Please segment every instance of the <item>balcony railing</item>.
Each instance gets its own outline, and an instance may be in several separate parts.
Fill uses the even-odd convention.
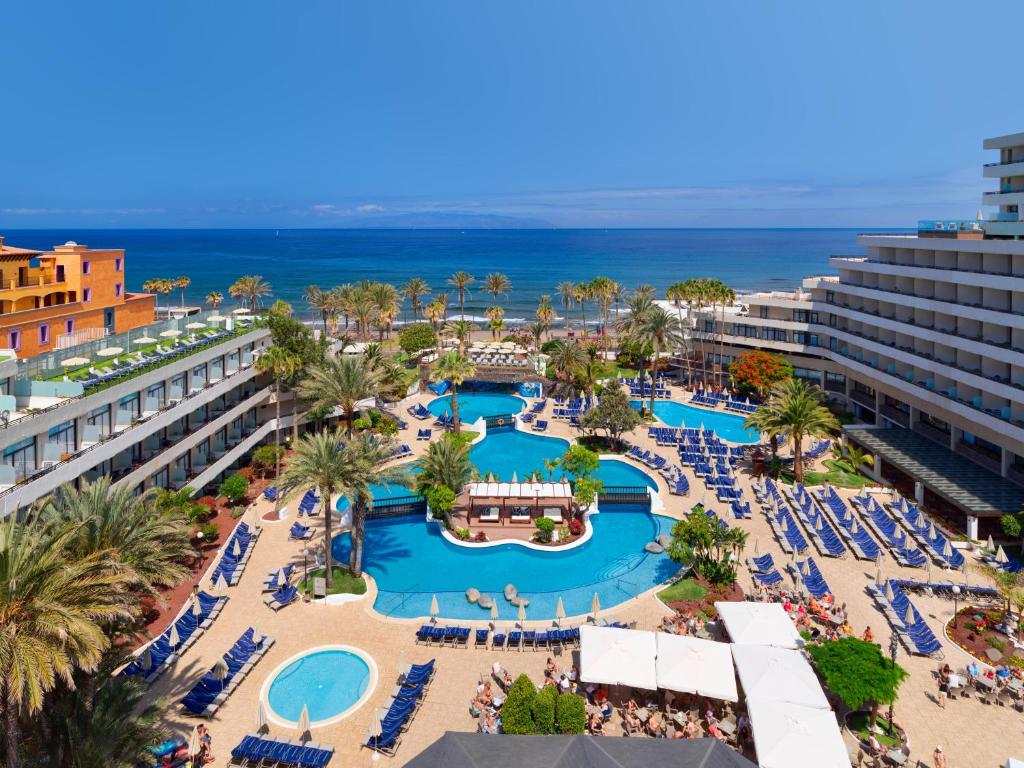
[[[930,269],[942,271],[990,275],[994,276],[1024,278],[1024,274],[1016,274],[1011,271],[998,271],[978,269],[973,269],[962,267],[947,267],[936,265],[910,264],[872,260],[865,257],[841,256],[831,256],[832,260],[856,263],[868,263],[881,266],[914,269]]]

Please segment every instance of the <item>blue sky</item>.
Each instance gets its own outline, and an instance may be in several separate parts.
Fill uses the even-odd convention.
[[[983,137],[1024,130],[1024,105],[1013,75],[995,62],[1019,48],[1014,24],[1020,5],[993,1],[977,14],[960,4],[939,2],[607,2],[603,0],[418,1],[273,0],[79,3],[69,1],[8,4],[0,62],[0,227],[330,227],[396,225],[615,227],[646,226],[902,226],[924,217],[972,216],[979,206]]]

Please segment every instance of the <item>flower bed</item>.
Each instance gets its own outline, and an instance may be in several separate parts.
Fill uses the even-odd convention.
[[[1009,637],[995,628],[1002,619],[1002,614],[1000,610],[982,609],[972,606],[964,606],[953,620],[947,623],[945,629],[947,637],[963,650],[986,664],[996,666],[1006,664],[1011,666],[1024,667],[1024,649],[1017,649]]]

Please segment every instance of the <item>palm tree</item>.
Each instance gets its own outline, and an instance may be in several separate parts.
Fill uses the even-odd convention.
[[[174,288],[181,290],[181,306],[184,307],[185,303],[185,290],[191,283],[191,279],[187,276],[182,275],[174,280]]]
[[[421,278],[417,277],[412,277],[400,289],[401,293],[410,299],[412,311],[414,319],[419,316],[422,305],[421,299],[425,296],[430,295],[432,290],[428,283]]]
[[[744,428],[755,430],[768,435],[769,439],[773,463],[778,457],[778,437],[785,431],[785,427],[782,423],[777,412],[766,402],[753,413],[748,415],[744,422]]]
[[[495,272],[487,275],[484,280],[484,290],[492,295],[494,303],[497,303],[499,295],[503,295],[507,296],[511,288],[511,284],[510,279],[504,274],[499,272]]]
[[[475,282],[475,278],[467,272],[461,271],[457,271],[447,280],[448,284],[456,288],[458,293],[461,319],[465,319],[464,301],[467,294],[468,286]]]
[[[448,314],[449,294],[445,292],[442,292],[435,295],[435,301],[442,306],[442,321],[446,322],[448,318]]]
[[[0,709],[2,713],[7,768],[20,767],[21,720],[31,718],[41,712],[46,694],[59,684],[74,689],[74,671],[95,668],[109,643],[100,624],[131,616],[122,602],[127,570],[109,550],[98,551],[81,558],[68,557],[68,546],[79,532],[80,524],[44,520],[43,516],[30,514],[26,519],[13,514],[0,523],[0,670]]]
[[[650,309],[642,316],[640,324],[636,331],[639,340],[650,343],[653,349],[652,380],[650,403],[651,414],[653,413],[657,388],[654,384],[662,352],[679,347],[684,341],[684,332],[680,321],[658,305],[652,305]]]
[[[479,326],[471,322],[461,319],[446,323],[442,331],[443,334],[453,337],[458,341],[460,353],[464,353],[465,349],[473,331],[478,329]]]
[[[205,300],[207,304],[211,305],[214,310],[217,310],[219,306],[223,301],[224,297],[222,293],[218,291],[212,291],[206,295]]]
[[[230,286],[228,290],[229,295],[248,304],[250,311],[255,312],[257,307],[261,305],[263,297],[270,295],[272,286],[259,275],[243,275]]]
[[[129,677],[112,677],[98,690],[91,711],[86,709],[86,703],[81,695],[74,696],[70,717],[64,718],[66,743],[61,745],[65,755],[72,755],[74,768],[127,768],[151,763],[153,759],[151,748],[166,736],[164,710],[159,701],[143,705],[149,687],[140,679]]]
[[[585,337],[586,333],[585,303],[591,296],[591,290],[589,284],[585,283],[579,283],[574,286],[573,295],[574,301],[578,302],[580,307],[582,328],[581,332]]]
[[[642,284],[634,290],[634,295],[646,298],[653,300],[657,293],[656,289],[650,284]]]
[[[330,410],[337,406],[341,407],[345,415],[348,436],[352,434],[356,405],[361,401],[375,396],[379,388],[381,375],[379,370],[369,365],[364,359],[352,355],[328,358],[321,363],[312,367],[305,379],[298,384],[298,391],[303,397],[310,400],[315,408],[322,407]]]
[[[564,327],[568,330],[570,326],[570,321],[569,317],[570,311],[576,300],[576,284],[570,281],[563,281],[557,285],[556,291],[559,296],[565,313],[564,318]]]
[[[176,281],[166,278],[161,278],[158,282],[157,290],[166,297],[176,288]]]
[[[280,440],[281,422],[280,403],[282,386],[282,382],[295,376],[302,363],[301,358],[297,355],[282,347],[274,345],[262,352],[256,361],[257,370],[262,373],[271,375],[274,379],[275,399],[275,477],[280,477],[281,449]],[[275,511],[279,511],[281,494],[276,494],[275,499]]]
[[[697,327],[697,323],[703,321],[702,312],[708,296],[705,279],[687,279],[683,284],[685,299],[694,315],[693,327],[696,333],[700,346],[699,359],[701,367],[701,380],[703,386],[709,386],[707,372],[707,360],[704,342],[704,330]]]
[[[351,312],[351,308],[356,292],[354,286],[349,283],[334,287],[331,291],[333,301],[333,305],[335,312],[340,313],[344,318],[344,329],[348,330]]]
[[[669,286],[666,290],[666,299],[672,302],[677,310],[677,314],[680,325],[685,331],[685,325],[682,313],[682,306],[687,300],[687,292],[684,282],[678,281]],[[689,352],[685,343],[680,351],[684,356],[687,372],[687,378],[688,382],[692,382],[692,370]]]
[[[736,294],[727,284],[720,280],[713,280],[711,290],[715,301],[721,309],[720,320],[716,324],[716,329],[719,341],[719,361],[718,384],[720,389],[724,384],[724,352],[725,310],[735,302]]]
[[[838,431],[839,424],[836,418],[823,404],[826,395],[815,385],[810,385],[801,379],[793,377],[784,380],[775,385],[765,407],[775,411],[778,423],[782,428],[790,431],[793,440],[794,460],[793,467],[795,482],[803,482],[803,468],[802,443],[804,436],[824,437]]]
[[[533,337],[535,347],[539,352],[542,340],[546,327],[544,323],[540,321],[530,324],[529,329]]]
[[[320,315],[323,325],[324,334],[326,337],[328,330],[328,319],[334,310],[336,302],[334,297],[330,291],[323,291],[318,285],[310,285],[305,288],[305,295],[307,302],[312,310]]]
[[[378,333],[379,340],[383,340],[386,331],[390,334],[390,329],[399,311],[399,291],[390,283],[376,282],[370,288],[369,293],[377,313]]]
[[[351,530],[350,569],[354,576],[361,576],[366,513],[373,505],[372,486],[387,487],[397,485],[407,487],[412,485],[413,479],[406,466],[385,466],[395,457],[394,441],[368,435],[361,435],[350,440],[343,450],[345,471],[341,479],[339,491],[349,500],[352,511]]]
[[[554,320],[556,315],[551,303],[551,297],[547,295],[542,295],[539,300],[539,303],[535,314],[538,321],[542,324],[544,331],[547,331],[550,338],[550,328]]]
[[[558,378],[564,382],[572,384],[578,372],[586,362],[586,355],[579,345],[568,339],[558,339],[550,344],[549,361]]]
[[[439,301],[433,301],[424,308],[424,314],[435,330],[443,317],[444,311],[444,307]]]
[[[454,435],[446,434],[439,440],[430,442],[426,453],[417,460],[416,488],[422,495],[432,487],[440,485],[447,487],[458,495],[466,484],[478,476],[478,471],[470,458],[470,446],[466,441],[455,438]]]
[[[492,339],[497,339],[499,333],[504,327],[504,310],[501,306],[495,305],[485,309],[485,314],[489,321],[489,327],[492,333]]]
[[[333,517],[331,504],[334,494],[341,489],[343,481],[347,475],[349,458],[346,454],[340,433],[323,431],[303,436],[294,446],[293,454],[283,472],[278,479],[279,495],[287,494],[297,489],[313,487],[318,490],[324,509],[324,529],[325,575],[328,591],[333,587],[332,521]]]
[[[619,348],[632,350],[635,356],[640,358],[638,378],[643,380],[647,356],[644,352],[647,346],[640,332],[646,316],[655,306],[650,298],[633,294],[626,299],[626,310],[618,314],[615,325],[619,340]]]
[[[603,338],[606,346],[608,338],[607,330],[608,320],[608,315],[612,298],[612,288],[614,284],[610,278],[603,276],[598,276],[593,279],[590,284],[590,288],[593,298],[597,301],[601,319],[601,324],[603,332]]]
[[[452,350],[440,356],[434,364],[432,372],[432,380],[436,382],[447,380],[451,387],[451,403],[453,428],[456,435],[461,434],[461,423],[458,408],[458,387],[475,375],[476,371],[475,364],[458,351]]]
[[[347,314],[351,316],[356,326],[357,333],[363,341],[368,340],[371,326],[378,316],[377,306],[373,298],[364,291],[357,291],[352,298]]]

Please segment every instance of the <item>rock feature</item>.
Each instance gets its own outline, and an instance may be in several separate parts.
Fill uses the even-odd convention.
[[[656,541],[653,541],[646,544],[644,548],[646,552],[654,554],[659,554],[664,552],[664,548],[661,544]]]
[[[666,550],[672,543],[672,538],[665,534],[661,534],[654,540],[659,544]]]
[[[481,608],[488,609],[492,607],[494,603],[493,599],[490,595],[486,594],[480,594],[477,603]]]
[[[466,598],[469,603],[477,603],[480,597],[480,591],[472,587],[466,590]]]
[[[526,607],[529,605],[529,599],[517,595],[516,597],[510,600],[511,604],[517,607],[521,606]]]
[[[504,588],[504,595],[505,599],[511,602],[518,596],[518,591],[514,584],[508,583]]]

